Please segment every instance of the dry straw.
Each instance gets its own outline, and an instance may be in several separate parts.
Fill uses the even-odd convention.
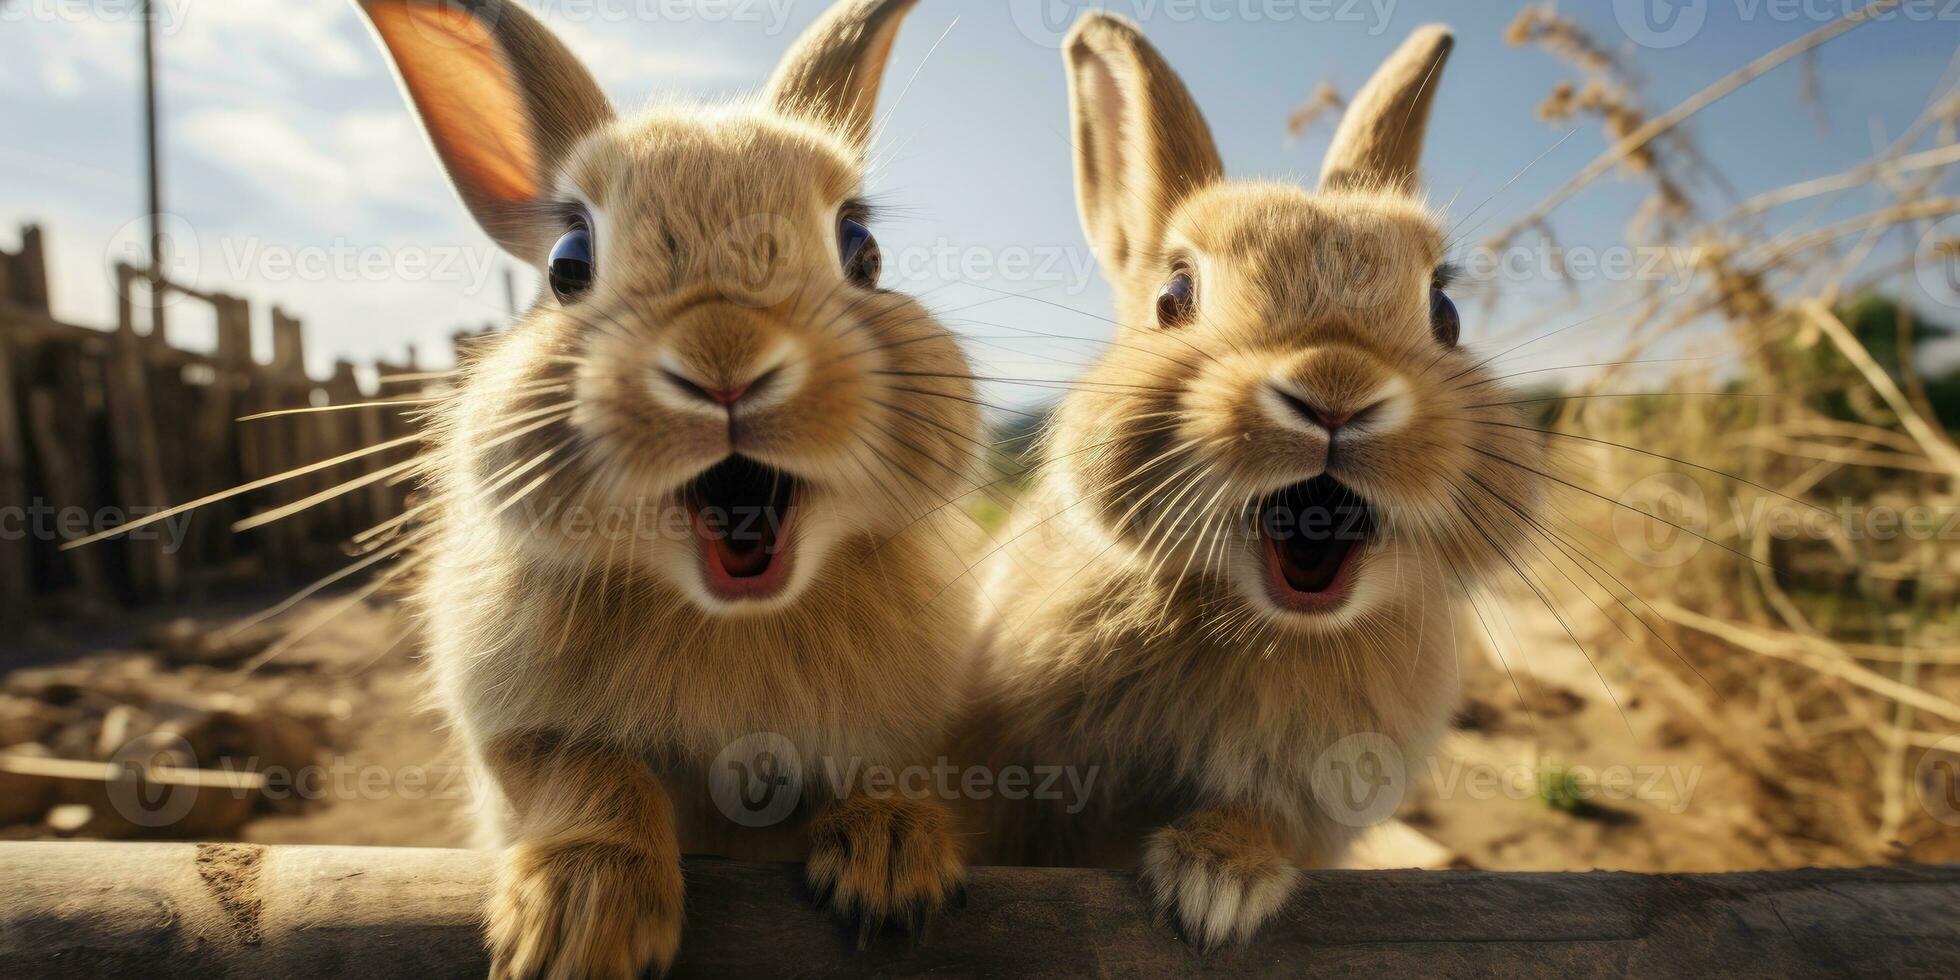
[[[1550,231],[1552,213],[1609,172],[1646,184],[1651,196],[1626,231],[1629,245],[1695,255],[1691,269],[1625,287],[1633,295],[1533,312],[1531,320],[1599,316],[1598,335],[1630,338],[1615,360],[1642,361],[1696,349],[1728,353],[1735,364],[1720,371],[1677,372],[1661,381],[1638,367],[1608,368],[1568,394],[1645,393],[1637,397],[1567,397],[1548,418],[1554,443],[1573,464],[1571,481],[1603,495],[1569,494],[1560,509],[1571,544],[1613,544],[1633,505],[1607,502],[1660,471],[1694,482],[1706,503],[1705,545],[1683,564],[1642,564],[1617,547],[1594,547],[1607,575],[1582,575],[1579,561],[1541,565],[1537,576],[1564,586],[1568,611],[1600,609],[1589,647],[1609,678],[1643,694],[1755,783],[1748,795],[1769,831],[1763,853],[1778,864],[1851,863],[1912,857],[1951,860],[1950,832],[1914,786],[1927,748],[1960,730],[1960,623],[1955,613],[1960,550],[1938,517],[1960,513],[1960,451],[1932,409],[1913,356],[1916,246],[1937,220],[1960,210],[1960,198],[1938,192],[1959,157],[1960,90],[1950,69],[1912,127],[1859,167],[1764,193],[1711,217],[1702,189],[1724,187],[1687,139],[1684,124],[1735,89],[1897,6],[1881,0],[1752,61],[1665,113],[1648,113],[1629,64],[1551,6],[1527,8],[1507,33],[1511,43],[1538,47],[1575,70],[1540,106],[1541,118],[1564,125],[1593,120],[1610,148],[1488,243],[1501,249]],[[1895,365],[1884,364],[1845,320],[1861,299],[1880,294],[1896,299]],[[1917,507],[1936,517],[1917,534],[1853,534],[1867,515],[1911,513]],[[1774,521],[1746,519],[1764,506],[1794,510],[1826,533],[1779,535]],[[1856,217],[1819,223],[1827,209],[1873,200]]]

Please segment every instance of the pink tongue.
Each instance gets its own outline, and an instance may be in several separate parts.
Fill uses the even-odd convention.
[[[731,578],[747,578],[759,576],[768,571],[775,557],[776,544],[774,527],[767,527],[764,521],[753,522],[764,526],[745,529],[738,540],[731,540],[735,536],[724,530],[711,530],[708,541],[709,551],[717,563]]]
[[[1316,593],[1324,591],[1332,585],[1351,546],[1350,542],[1331,542],[1307,550],[1304,555],[1280,542],[1273,542],[1279,561],[1280,569],[1289,586],[1301,593]]]

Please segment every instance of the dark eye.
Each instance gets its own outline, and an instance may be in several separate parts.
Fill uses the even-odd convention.
[[[1430,300],[1432,333],[1439,342],[1448,347],[1456,347],[1460,332],[1460,318],[1454,302],[1439,288],[1432,288]]]
[[[561,302],[573,301],[591,286],[595,270],[592,239],[589,227],[582,221],[578,221],[559,238],[550,251],[547,268],[549,283],[554,294]]]
[[[875,288],[881,274],[882,260],[880,249],[870,230],[862,223],[851,218],[842,218],[839,227],[839,243],[840,257],[846,276],[857,285],[868,289]]]
[[[1189,272],[1179,271],[1163,286],[1157,300],[1157,311],[1160,327],[1177,327],[1189,322],[1196,312],[1196,295],[1194,282]]]

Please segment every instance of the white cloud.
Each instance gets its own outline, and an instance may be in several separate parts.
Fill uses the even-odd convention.
[[[140,34],[136,24],[126,21],[88,19],[68,21],[7,23],[0,44],[0,78],[13,94],[44,88],[58,99],[73,100],[100,86],[126,88],[134,82],[140,67]]]
[[[677,88],[689,83],[749,80],[760,85],[763,66],[753,65],[727,51],[712,47],[695,46],[692,50],[682,50],[670,44],[652,45],[645,25],[637,29],[621,29],[623,25],[552,19],[548,24],[591,71],[604,89],[636,99],[647,94],[646,89],[657,86]]]
[[[344,0],[160,0],[166,15],[159,35],[167,207],[198,225],[198,285],[250,297],[263,318],[266,304],[277,303],[307,321],[316,372],[337,356],[399,355],[404,344],[417,343],[427,363],[446,361],[450,331],[503,319],[505,302],[501,273],[512,262],[485,239],[456,200],[357,12]],[[0,165],[15,175],[19,194],[0,208],[5,225],[37,220],[47,228],[58,315],[104,327],[114,322],[115,300],[104,248],[141,209],[140,150],[136,113],[141,69],[140,26],[131,19],[104,17],[0,24],[0,125],[37,135],[0,149]],[[780,38],[716,27],[702,19],[665,23],[558,16],[548,0],[538,0],[545,18],[622,106],[650,95],[760,85]],[[464,254],[467,277],[394,272],[318,278],[282,273],[255,257],[331,253],[341,248],[400,261],[421,253]],[[199,318],[188,312],[176,321],[188,332]],[[519,269],[525,300],[534,277]]]

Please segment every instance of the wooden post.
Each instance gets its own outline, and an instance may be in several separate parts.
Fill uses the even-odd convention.
[[[38,225],[29,224],[22,227],[20,251],[10,255],[3,253],[5,269],[0,269],[0,295],[27,309],[42,313],[49,312],[49,294],[43,233]]]
[[[117,274],[120,298],[119,328],[113,338],[105,385],[116,464],[117,504],[127,509],[169,505],[149,396],[147,345],[134,333],[132,305],[127,286],[139,274],[133,269],[119,264]],[[175,559],[157,541],[127,541],[132,583],[140,597],[154,598],[174,593],[177,584]]]
[[[210,297],[217,324],[217,340],[216,359],[225,365],[233,367],[248,365],[252,362],[250,310],[249,301],[235,296],[219,294]]]
[[[269,364],[274,373],[282,375],[303,376],[305,372],[305,356],[304,333],[301,321],[276,306],[271,309],[271,328],[272,350]]]
[[[375,443],[364,440],[369,427],[366,417],[383,409],[368,408],[344,412],[323,413],[321,417],[331,437],[330,442],[320,448],[324,455],[335,456]],[[341,526],[335,530],[338,536],[347,536],[378,520],[377,501],[385,500],[386,486],[374,483],[363,493],[348,494],[335,501],[332,506]],[[336,362],[333,373],[322,387],[330,403],[336,405],[358,404],[365,399],[352,363],[342,360]],[[334,480],[346,479],[345,474]],[[380,464],[369,464],[368,469]]]
[[[696,858],[685,861],[686,919],[674,976],[802,976],[1148,977],[1157,976],[1343,977],[1960,976],[1960,866],[1932,866],[1686,875],[1499,873],[1463,871],[1308,872],[1292,902],[1249,942],[1200,954],[1162,925],[1131,874],[1110,871],[1019,868],[973,868],[965,907],[942,914],[915,946],[900,935],[877,936],[866,950],[825,910],[810,907],[799,867]],[[488,971],[480,915],[492,875],[488,853],[439,849],[69,842],[0,843],[9,886],[0,892],[0,976],[483,977]]]
[[[4,336],[0,336],[0,508],[21,508],[23,512],[30,503],[25,480],[25,438],[15,390],[12,346]],[[18,541],[0,540],[0,608],[18,612],[25,609],[31,595],[31,536]]]
[[[47,390],[36,390],[29,393],[30,430],[49,505],[58,509],[87,506],[89,499],[78,473],[81,463],[72,457],[79,447],[62,437],[59,416],[61,411],[54,393]],[[84,548],[65,553],[81,593],[97,599],[108,597],[110,590],[103,568],[100,551]]]

